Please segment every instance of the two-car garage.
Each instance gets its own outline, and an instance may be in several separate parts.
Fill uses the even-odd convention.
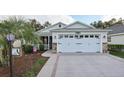
[[[72,52],[76,53],[74,52],[89,53],[106,53],[107,51],[107,35],[108,31],[110,31],[112,30],[97,29],[89,25],[79,22],[75,22],[73,23],[68,25],[62,28],[58,29],[51,30],[52,34],[52,39],[53,39],[52,41],[53,47],[51,48],[57,52]]]
[[[58,36],[57,51],[58,52],[100,52],[101,46],[100,35],[98,34],[59,34]]]
[[[60,22],[50,26],[51,27],[49,27],[37,32],[37,34],[41,36],[41,39],[43,35],[43,43],[46,47],[47,44],[47,48],[45,49],[51,49],[55,52],[59,53],[60,52],[74,52],[88,53],[92,52],[93,53],[107,53],[108,48],[107,39],[107,33],[112,30],[106,29],[97,29],[94,27],[78,21],[75,22],[67,25],[65,24]]]

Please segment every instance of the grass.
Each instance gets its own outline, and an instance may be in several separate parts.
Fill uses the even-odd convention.
[[[124,52],[118,51],[111,51],[110,54],[117,56],[121,58],[124,58]]]
[[[41,58],[37,60],[33,65],[31,69],[25,72],[22,76],[25,77],[33,77],[37,76],[37,75],[46,62],[47,60],[47,58]]]

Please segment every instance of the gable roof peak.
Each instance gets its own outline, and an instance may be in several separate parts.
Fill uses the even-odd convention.
[[[90,25],[88,25],[79,21],[76,21],[64,27],[65,28],[67,28],[75,24],[79,24],[85,26],[92,29],[96,28]]]
[[[61,24],[65,26],[67,25],[61,22],[58,22],[54,24],[49,26],[50,27],[47,27],[36,32],[38,32],[43,31],[53,27],[57,25]]]

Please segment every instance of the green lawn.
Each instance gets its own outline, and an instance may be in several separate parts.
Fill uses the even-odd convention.
[[[48,58],[43,57],[45,58],[41,57],[43,58],[38,59],[33,65],[31,69],[25,72],[22,76],[25,77],[33,77],[37,76],[37,75],[46,62]]]
[[[110,54],[123,58],[124,58],[124,52],[116,51],[111,51]]]

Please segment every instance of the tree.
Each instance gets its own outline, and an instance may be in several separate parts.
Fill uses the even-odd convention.
[[[121,18],[119,18],[117,23],[119,24],[123,24],[124,22],[124,20]]]
[[[99,22],[98,20],[97,27],[98,28],[103,28],[103,24],[101,20]]]
[[[43,24],[44,28],[45,28],[49,27],[51,24],[51,23],[47,21]]]
[[[24,43],[23,41],[27,42],[24,44],[30,44],[34,43],[33,44],[41,42],[39,37],[34,34],[35,30],[29,22],[28,22],[22,17],[9,17],[8,19],[1,21],[0,26],[0,34],[1,32],[0,37],[0,44],[3,48],[5,52],[6,51],[7,53],[8,45],[6,38],[7,34],[11,33],[15,35],[15,38],[21,40],[22,44]]]
[[[95,20],[92,24],[91,22],[91,25],[97,28],[97,22]]]
[[[35,19],[29,19],[29,22],[31,25],[35,30],[36,31],[46,28],[44,26],[39,23],[41,22],[39,22]]]
[[[114,25],[117,24],[123,24],[124,22],[124,20],[121,18],[118,19],[118,20],[114,18],[113,18],[110,20],[102,22],[100,19],[97,23],[95,20],[92,24],[91,22],[91,25],[97,28],[103,28],[103,29]]]
[[[35,30],[36,31],[38,31],[45,28],[49,27],[51,24],[49,21],[47,21],[43,24],[41,26],[40,22],[39,22],[35,19],[29,19],[29,22],[31,25]]]
[[[114,25],[117,21],[115,18],[112,18],[111,20]]]

